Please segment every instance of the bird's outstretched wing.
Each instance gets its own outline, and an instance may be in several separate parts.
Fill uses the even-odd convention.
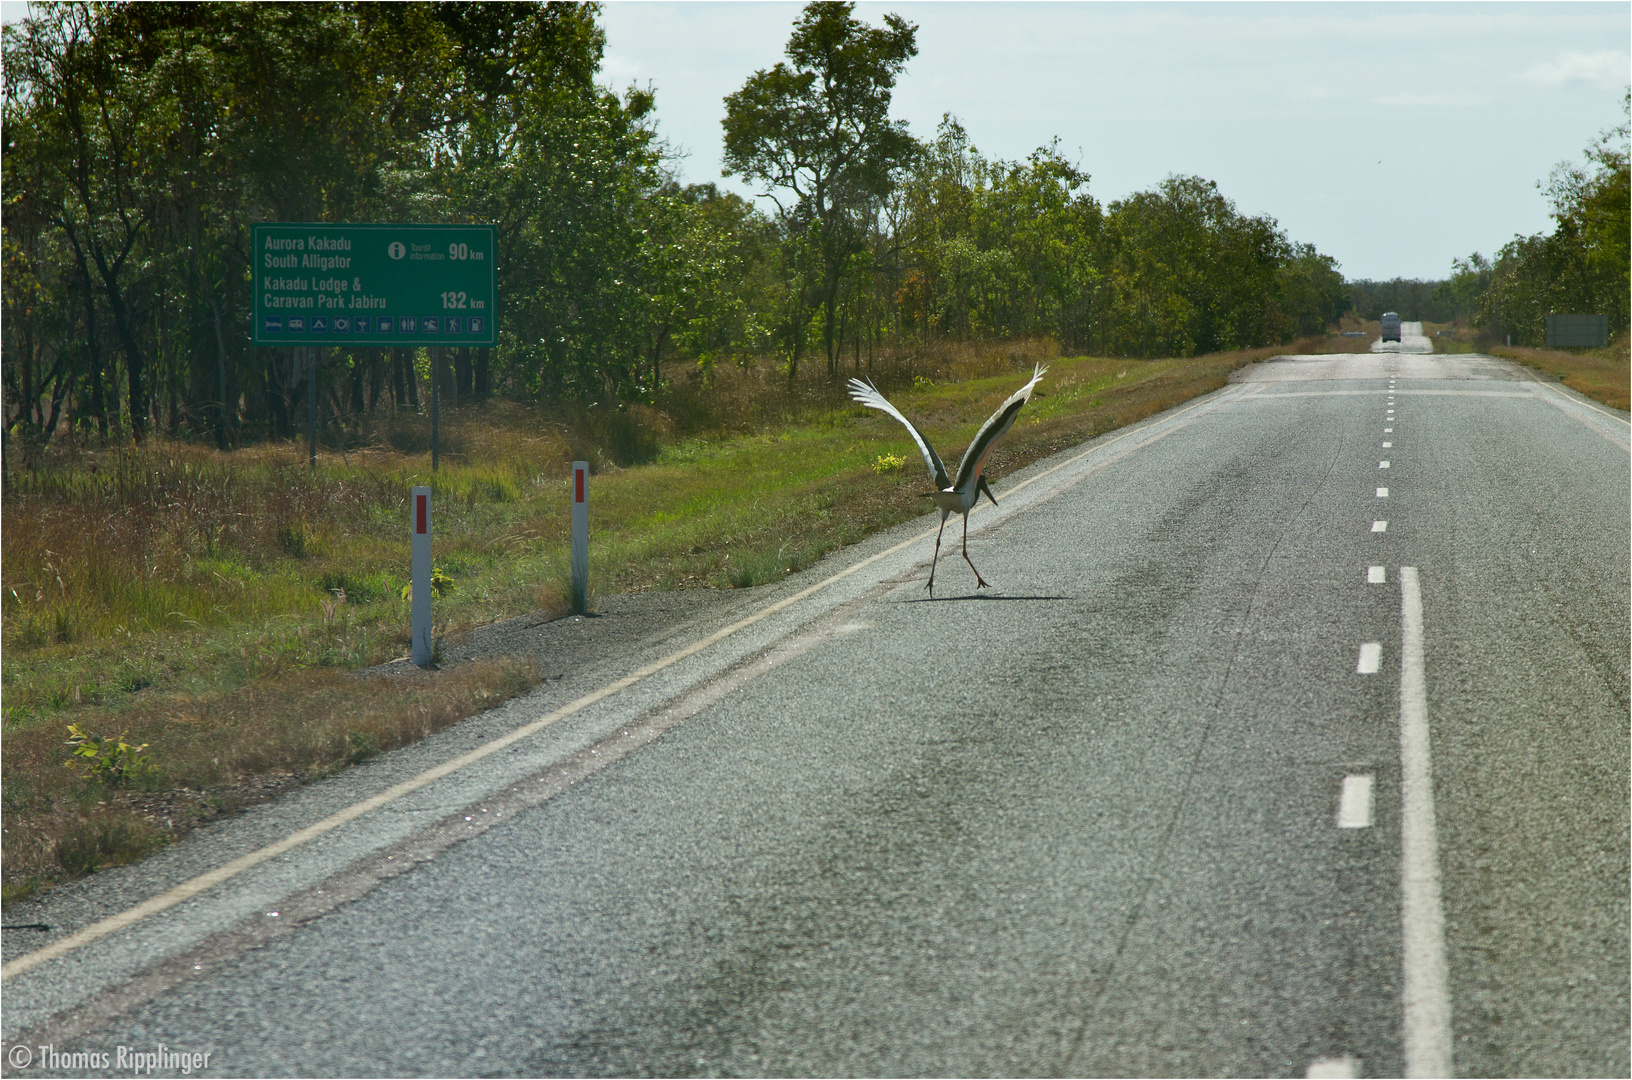
[[[944,490],[951,486],[945,466],[935,451],[913,424],[869,383],[853,377],[849,382],[852,399],[865,406],[885,412],[905,426],[921,451],[937,489]]]
[[[967,449],[961,461],[954,488],[961,491],[967,483],[978,482],[985,457],[995,441],[1009,429],[1021,408],[1025,405],[1047,368],[1037,364],[1032,378],[1005,401],[1002,405],[983,425]]]

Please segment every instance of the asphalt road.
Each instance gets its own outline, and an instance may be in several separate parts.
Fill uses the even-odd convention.
[[[1627,420],[1498,360],[1400,352],[1284,359],[1246,369],[1221,393],[1007,478],[971,525],[970,554],[994,589],[978,593],[953,544],[944,550],[933,603],[922,590],[931,544],[918,521],[489,717],[186,845],[140,874],[38,909],[66,934],[553,709],[575,709],[537,733],[135,924],[7,979],[6,1049],[50,1036],[54,1053],[209,1052],[203,1075],[1397,1075],[1438,1065],[1462,1075],[1628,1075],[1629,450]],[[1425,805],[1402,798],[1402,761],[1430,777]],[[1430,736],[1415,752],[1401,736],[1416,716]],[[627,687],[583,705],[583,695],[627,675]],[[7,1075],[66,1075],[40,1063],[34,1062]],[[346,897],[323,911],[320,888]]]

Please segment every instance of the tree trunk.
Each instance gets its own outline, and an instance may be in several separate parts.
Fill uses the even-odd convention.
[[[471,348],[466,345],[455,350],[455,366],[457,389],[457,394],[469,398],[475,390],[471,360]]]
[[[380,348],[367,349],[367,361],[369,376],[369,388],[368,409],[370,416],[377,412],[381,395],[384,391],[385,365],[380,354]]]
[[[407,406],[407,389],[404,371],[404,365],[401,348],[393,348],[390,353],[389,363],[394,410],[401,410]]]
[[[219,302],[213,295],[211,302],[213,311],[215,336],[217,341],[218,409],[217,436],[219,449],[225,451],[229,448],[229,442],[226,370],[226,354]]]
[[[415,349],[398,350],[401,357],[402,369],[408,393],[408,400],[410,408],[417,412],[420,407],[420,403]]]

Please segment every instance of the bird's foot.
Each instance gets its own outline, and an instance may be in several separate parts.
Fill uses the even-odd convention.
[[[977,573],[977,588],[990,588],[989,583],[985,582]]]

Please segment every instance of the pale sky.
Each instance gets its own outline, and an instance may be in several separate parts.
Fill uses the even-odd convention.
[[[919,0],[884,4],[868,1],[855,14],[876,26],[890,10],[918,25],[919,55],[909,63],[895,94],[893,112],[923,138],[931,136],[944,112],[960,117],[976,146],[990,156],[1019,159],[1057,135],[1063,151],[1092,176],[1089,191],[1103,203],[1153,186],[1171,172],[1212,178],[1244,213],[1273,215],[1289,235],[1337,258],[1348,278],[1445,277],[1453,259],[1477,250],[1488,256],[1513,236],[1550,229],[1546,202],[1536,186],[1558,161],[1578,158],[1597,133],[1620,122],[1622,93],[1632,77],[1632,4],[1612,3],[1124,3]],[[799,3],[612,0],[604,6],[608,44],[601,79],[616,88],[650,83],[657,92],[658,130],[687,156],[677,166],[682,181],[713,181],[748,195],[752,189],[720,176],[722,100],[752,73],[780,61]],[[0,12],[7,21],[22,16],[25,4],[4,0]]]
[[[989,156],[1019,159],[1057,135],[1062,150],[1092,176],[1088,190],[1103,203],[1151,187],[1171,172],[1212,178],[1244,213],[1273,215],[1293,240],[1313,243],[1351,278],[1445,277],[1454,257],[1493,252],[1514,235],[1550,229],[1546,201],[1535,186],[1560,159],[1576,159],[1600,131],[1620,123],[1623,90],[1632,78],[1632,6],[1625,3],[1220,3],[954,2],[858,3],[856,15],[877,26],[890,10],[918,25],[919,52],[898,83],[893,112],[923,138],[932,135],[943,113],[958,115],[976,145]],[[659,131],[688,154],[680,169],[684,181],[716,181],[746,194],[751,189],[720,178],[722,100],[753,72],[780,61],[799,3],[611,1],[604,8],[608,43],[602,79],[618,87],[650,82],[656,90]]]

